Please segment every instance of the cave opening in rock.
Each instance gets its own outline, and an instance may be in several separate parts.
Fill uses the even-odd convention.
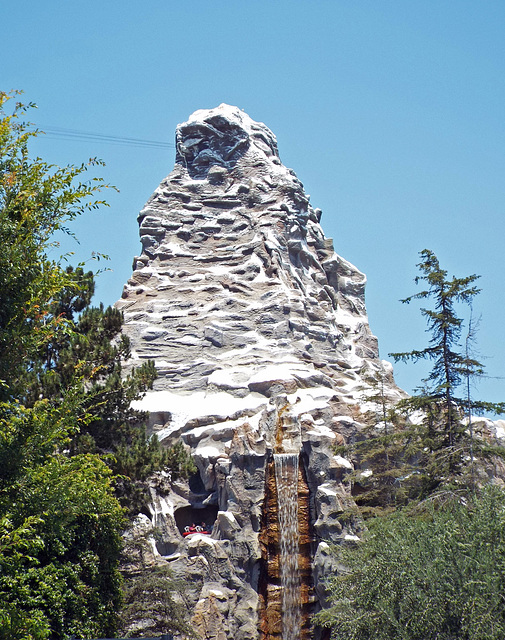
[[[196,495],[201,495],[206,493],[205,487],[199,472],[195,472],[189,479],[189,487],[192,493]]]
[[[174,514],[175,520],[179,531],[182,535],[200,531],[192,531],[192,526],[202,529],[210,534],[216,520],[218,511],[217,505],[211,505],[209,506],[188,506],[177,509]]]

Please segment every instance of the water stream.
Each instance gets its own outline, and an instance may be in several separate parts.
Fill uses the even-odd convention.
[[[301,583],[298,563],[299,547],[298,512],[298,454],[285,454],[274,454],[275,471],[277,490],[279,528],[280,532],[280,572],[282,592],[282,640],[301,640]]]

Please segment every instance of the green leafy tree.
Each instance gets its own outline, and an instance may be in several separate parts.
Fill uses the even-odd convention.
[[[1,509],[3,514],[4,536],[7,542],[0,556],[0,636],[11,637],[13,620],[17,625],[30,619],[38,620],[42,632],[50,633],[51,637],[62,638],[73,634],[91,637],[113,633],[118,624],[118,613],[121,603],[121,580],[118,561],[122,546],[121,533],[125,523],[123,510],[114,496],[111,471],[97,456],[73,456],[53,455],[42,464],[33,467],[2,491]],[[2,614],[7,628],[2,623]]]
[[[8,103],[19,95],[0,92],[0,241],[2,248],[0,258],[0,400],[15,397],[18,392],[23,392],[22,378],[32,358],[45,343],[66,330],[66,318],[54,313],[54,301],[64,289],[75,288],[75,283],[58,260],[49,258],[53,234],[67,230],[68,223],[85,211],[96,209],[105,203],[97,195],[106,186],[100,177],[81,182],[80,177],[91,167],[102,164],[96,158],[79,166],[55,167],[38,158],[30,158],[28,142],[39,133],[22,119],[27,111],[36,105],[16,102],[11,112],[7,113]]]
[[[368,521],[369,529],[362,543],[333,550],[344,569],[329,581],[328,587],[331,606],[316,616],[316,621],[332,629],[332,639],[337,640],[500,640],[505,636],[505,494],[498,487],[487,487],[481,496],[475,496],[466,504],[453,499],[437,509],[434,505],[424,511],[410,514],[404,511]]]
[[[0,638],[58,638],[70,635],[102,635],[113,632],[121,599],[119,564],[124,513],[114,494],[112,472],[97,454],[69,456],[70,443],[93,419],[83,400],[84,375],[78,372],[57,390],[41,383],[54,367],[62,347],[75,333],[74,318],[60,307],[70,296],[76,311],[88,304],[88,291],[81,286],[84,273],[65,269],[60,262],[49,257],[53,248],[52,236],[85,210],[96,208],[103,202],[95,197],[104,185],[100,179],[83,182],[78,180],[90,165],[55,167],[29,155],[28,143],[36,133],[22,118],[29,106],[16,102],[10,113],[6,111],[8,103],[18,95],[0,94],[0,273]]]
[[[4,514],[0,520],[0,581],[4,583],[6,579],[19,577],[21,568],[35,562],[36,553],[43,545],[43,541],[36,534],[34,526],[40,522],[40,517],[25,518],[22,525],[14,528],[12,521]],[[16,602],[7,602],[0,603],[0,638],[7,640],[20,640],[45,639],[51,634],[48,622],[41,609],[27,611],[19,608]],[[8,595],[12,594],[11,588]]]
[[[162,451],[155,439],[147,440],[141,414],[131,411],[130,404],[150,386],[155,374],[152,362],[124,376],[121,365],[129,355],[129,342],[121,333],[122,316],[116,309],[89,306],[94,290],[94,275],[51,258],[54,232],[67,230],[67,224],[81,213],[104,203],[96,195],[105,186],[100,179],[79,182],[89,165],[55,167],[29,155],[28,142],[38,132],[22,119],[28,107],[17,101],[9,114],[6,110],[10,100],[18,96],[0,93],[0,320],[0,639],[31,639],[111,636],[117,627],[122,595],[120,571],[121,534],[126,524],[125,512],[116,495],[126,504],[132,492],[140,490],[148,475],[174,458],[178,460],[177,473],[186,474],[191,465],[184,450]]]

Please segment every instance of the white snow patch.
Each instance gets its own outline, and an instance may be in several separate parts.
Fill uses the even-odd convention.
[[[230,267],[227,265],[214,265],[208,267],[208,271],[215,275],[222,275],[229,274],[230,272]]]
[[[221,369],[213,372],[208,378],[208,383],[218,386],[226,386],[232,388],[240,388],[247,387],[250,377],[250,371],[244,367],[236,367],[234,368]]]
[[[227,521],[234,525],[238,524],[234,515],[231,511],[227,510],[228,511],[219,511],[218,513],[218,517],[220,516],[224,517]]]
[[[381,360],[382,365],[385,372],[391,374],[393,373],[393,364],[389,361],[385,360]]]
[[[326,407],[330,398],[335,395],[335,390],[325,387],[313,387],[311,388],[299,389],[294,393],[287,396],[291,405],[296,405],[296,413],[303,414],[315,409]]]
[[[318,487],[318,491],[322,493],[327,496],[336,496],[337,492],[325,483],[326,484],[322,484]]]
[[[352,464],[346,459],[341,456],[335,454],[334,458],[335,460],[339,465],[349,469],[352,470],[353,468]]]
[[[133,408],[142,411],[146,411],[151,413],[168,412],[172,415],[172,422],[165,428],[156,433],[161,441],[175,432],[184,428],[188,421],[195,418],[210,416],[223,416],[223,423],[227,416],[231,416],[240,411],[251,410],[259,410],[266,402],[265,398],[257,394],[249,394],[244,398],[237,398],[225,392],[208,393],[200,391],[185,395],[166,390],[160,391],[148,392],[143,399],[132,403]]]
[[[258,383],[266,381],[274,380],[291,381],[295,380],[295,376],[302,379],[314,374],[294,363],[276,363],[274,364],[268,364],[260,368],[250,379],[250,383]]]
[[[175,255],[180,256],[184,256],[188,257],[193,255],[185,249],[180,245],[174,242],[169,242],[167,243],[163,243],[159,248],[159,252],[166,252],[171,251]]]
[[[352,418],[347,415],[341,415],[337,416],[333,416],[332,421],[336,423],[341,422],[346,423],[351,426],[354,422]]]
[[[496,433],[496,437],[500,439],[505,439],[505,420],[498,420],[493,423],[495,427]]]
[[[167,516],[174,517],[174,505],[165,498],[160,496],[158,498],[158,504],[155,503],[155,514],[157,515],[161,513],[163,516]]]
[[[314,425],[317,427],[305,432],[309,435],[313,435],[317,437],[326,437],[330,439],[335,439],[336,437],[332,430],[324,425]]]
[[[415,411],[410,414],[409,414],[408,418],[409,422],[413,424],[418,425],[422,424],[423,420],[425,419],[425,415],[420,411]]]
[[[189,535],[184,539],[188,541],[188,547],[199,547],[202,542],[205,545],[213,547],[218,546],[219,541],[216,540],[205,534],[197,533]]]
[[[202,446],[197,446],[197,447],[194,453],[195,456],[198,456],[204,459],[213,459],[217,460],[217,458],[221,457],[224,451],[224,446],[222,450],[216,446],[204,445]]]

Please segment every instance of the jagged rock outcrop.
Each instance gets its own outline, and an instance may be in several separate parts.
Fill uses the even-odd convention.
[[[392,403],[404,395],[394,384],[390,364],[379,361],[377,343],[369,328],[364,301],[365,276],[334,251],[332,240],[325,237],[320,225],[321,211],[312,207],[299,179],[280,162],[275,136],[265,125],[253,121],[238,108],[222,105],[215,109],[198,111],[176,130],[177,153],[175,169],[160,185],[139,215],[142,254],[134,260],[133,273],[117,305],[125,314],[125,332],[131,337],[133,366],[147,359],[154,359],[159,377],[139,407],[149,411],[151,428],[168,445],[180,437],[190,449],[199,471],[189,484],[175,483],[166,496],[153,492],[152,520],[161,532],[156,548],[170,566],[193,585],[194,627],[202,638],[244,640],[279,637],[278,623],[264,619],[277,605],[266,594],[276,592],[275,553],[262,526],[275,520],[275,488],[271,473],[272,455],[286,436],[300,453],[300,511],[309,515],[300,564],[308,576],[304,581],[304,612],[316,610],[324,601],[323,576],[331,569],[327,543],[355,535],[339,517],[351,500],[345,478],[351,466],[347,459],[334,455],[333,446],[357,431],[378,375],[386,378],[385,393]],[[191,522],[204,522],[212,534],[182,535]]]

